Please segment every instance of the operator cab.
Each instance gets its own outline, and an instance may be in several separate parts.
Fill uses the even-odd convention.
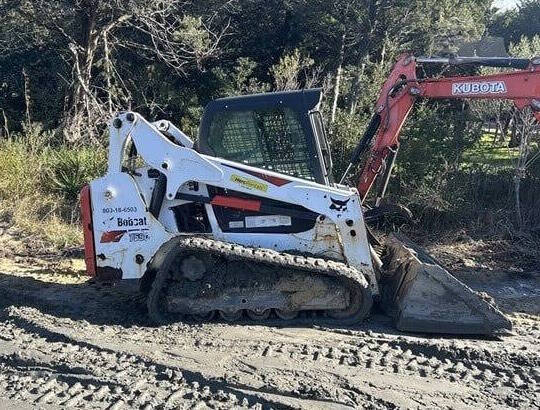
[[[199,132],[198,149],[200,153],[229,160],[327,185],[333,182],[332,173],[332,161],[321,115],[319,111],[322,95],[322,88],[304,90],[258,94],[218,99],[208,104],[205,109]]]

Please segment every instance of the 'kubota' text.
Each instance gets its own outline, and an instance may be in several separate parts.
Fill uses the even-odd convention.
[[[472,82],[452,83],[452,95],[465,95],[488,94],[497,94],[506,93],[507,91],[506,85],[504,81],[491,81],[489,82]]]

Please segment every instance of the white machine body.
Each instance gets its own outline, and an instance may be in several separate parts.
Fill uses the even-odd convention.
[[[200,202],[204,208],[209,229],[202,233],[215,239],[243,245],[312,255],[345,262],[362,273],[369,283],[373,295],[378,295],[379,291],[372,263],[360,198],[355,188],[340,189],[222,159],[200,154],[194,150],[192,141],[177,129],[161,125],[169,132],[162,132],[157,127],[164,122],[150,123],[138,114],[130,112],[116,115],[110,126],[109,161],[106,175],[89,183],[89,203],[81,205],[88,207],[91,220],[86,224],[85,241],[87,265],[94,258],[94,273],[97,277],[120,279],[139,279],[145,274],[148,264],[161,246],[175,236],[195,233],[179,229],[174,209],[193,202]],[[303,212],[316,215],[316,222],[307,230],[291,233],[245,233],[248,229],[290,227],[294,216]],[[261,215],[246,215],[228,223],[228,227],[238,228],[244,232],[224,232],[217,219],[215,211],[216,207],[251,211],[262,211]],[[158,212],[151,213],[152,198],[157,185],[155,176],[158,172],[167,178]],[[136,147],[138,165],[130,173],[124,167],[130,142]],[[280,207],[264,205],[266,201],[285,205]],[[221,191],[220,195],[210,195],[210,189]]]

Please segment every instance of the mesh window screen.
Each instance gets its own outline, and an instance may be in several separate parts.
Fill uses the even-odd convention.
[[[211,125],[208,143],[218,157],[258,167],[309,180],[314,180],[314,173],[310,156],[307,138],[295,112],[287,108],[262,110],[222,112],[216,115]]]

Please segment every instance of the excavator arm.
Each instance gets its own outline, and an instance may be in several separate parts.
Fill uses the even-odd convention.
[[[362,139],[353,153],[350,164],[342,180],[353,166],[358,164],[363,153],[369,150],[367,159],[359,178],[358,187],[361,198],[365,199],[378,175],[383,173],[383,179],[376,196],[378,202],[384,195],[399,146],[399,136],[401,129],[415,102],[419,98],[448,99],[511,99],[519,110],[530,106],[536,118],[540,123],[540,57],[532,60],[513,58],[482,58],[470,57],[445,59],[437,58],[416,58],[410,55],[402,55],[395,65],[389,77],[384,84],[376,104],[375,113]],[[417,65],[431,63],[457,65],[469,64],[496,67],[520,68],[519,71],[480,76],[454,77],[417,79]]]

